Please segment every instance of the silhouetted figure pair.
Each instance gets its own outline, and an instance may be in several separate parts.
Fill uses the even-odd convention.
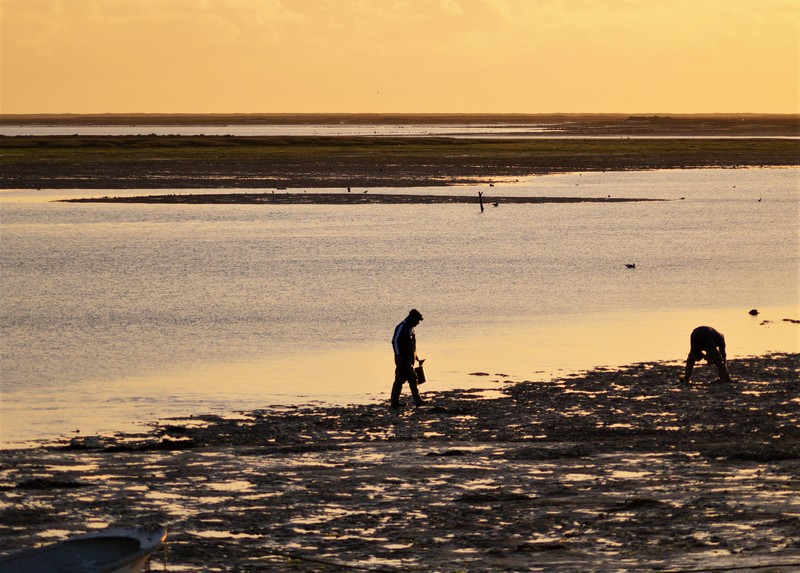
[[[403,384],[408,382],[415,405],[419,406],[425,403],[419,392],[417,374],[414,367],[417,361],[415,328],[424,319],[417,309],[412,309],[404,320],[396,326],[392,339],[395,364],[395,376],[391,394],[391,407],[396,408],[401,407],[400,398]],[[710,326],[699,326],[693,330],[690,336],[690,351],[687,358],[683,382],[689,383],[696,362],[704,359],[716,366],[721,382],[733,382],[727,367],[725,336]]]

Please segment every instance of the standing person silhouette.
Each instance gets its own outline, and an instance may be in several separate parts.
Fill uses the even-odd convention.
[[[416,406],[423,405],[424,401],[419,394],[417,376],[414,366],[417,360],[416,347],[416,340],[414,328],[424,319],[417,309],[412,309],[406,318],[396,326],[392,338],[395,366],[395,377],[391,393],[391,408],[397,408],[401,406],[399,399],[404,382],[408,382]]]
[[[716,366],[720,377],[720,382],[732,382],[726,363],[726,346],[724,336],[719,332],[713,328],[708,326],[699,326],[692,331],[690,338],[690,350],[687,360],[683,382],[689,382],[695,362],[704,358],[709,362],[713,362]]]

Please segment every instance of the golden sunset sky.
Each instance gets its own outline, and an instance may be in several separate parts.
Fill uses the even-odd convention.
[[[530,113],[575,112],[664,113],[797,113],[800,109],[800,0],[0,0],[2,26],[0,113],[235,113],[327,112]]]

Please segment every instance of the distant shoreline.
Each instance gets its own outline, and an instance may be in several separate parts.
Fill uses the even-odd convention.
[[[486,183],[496,180],[554,173],[709,168],[789,167],[800,166],[800,139],[730,138],[629,138],[595,139],[567,138],[503,139],[465,139],[442,137],[208,136],[0,136],[0,189],[243,189],[447,186]]]
[[[750,113],[728,114],[674,114],[566,113],[534,114],[512,113],[326,113],[266,113],[198,114],[134,113],[129,114],[6,114],[0,118],[0,126],[17,125],[75,125],[112,126],[144,125],[163,126],[277,125],[480,125],[538,125],[556,133],[585,135],[596,133],[631,135],[644,133],[654,135],[701,135],[800,136],[800,114],[766,114]]]

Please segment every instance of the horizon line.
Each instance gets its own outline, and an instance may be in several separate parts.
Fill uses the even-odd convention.
[[[800,111],[794,112],[719,111],[711,112],[677,112],[659,111],[637,112],[601,112],[597,111],[575,112],[457,112],[439,112],[383,111],[379,112],[359,111],[293,111],[211,112],[161,112],[131,111],[127,112],[26,112],[0,113],[0,119],[11,116],[127,116],[287,116],[312,116],[316,115],[333,116],[489,116],[535,117],[550,116],[623,116],[651,117],[680,116],[787,116],[800,117]]]

